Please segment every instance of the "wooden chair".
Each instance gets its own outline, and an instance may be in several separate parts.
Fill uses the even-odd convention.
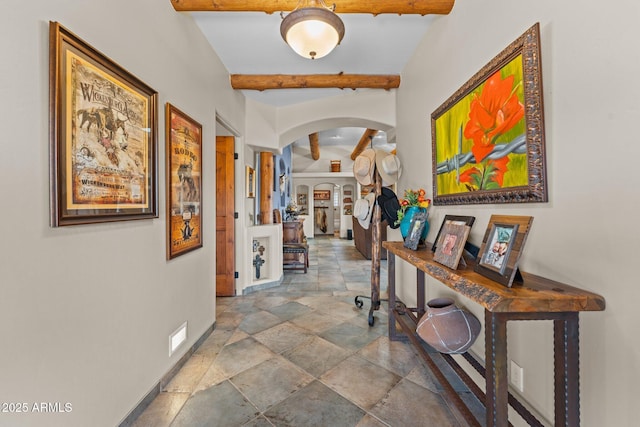
[[[288,257],[285,255],[283,262],[283,269],[290,270],[302,270],[306,273],[309,266],[308,249],[308,244],[304,243],[283,243],[283,254],[290,254],[294,254],[293,259],[285,259]],[[304,258],[300,261],[300,257]]]
[[[283,223],[283,269],[294,270],[302,270],[306,273],[309,266],[308,251],[308,246],[305,235],[304,237],[303,224],[301,221],[287,221]]]

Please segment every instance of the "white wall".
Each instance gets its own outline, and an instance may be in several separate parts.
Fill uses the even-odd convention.
[[[249,261],[237,268],[246,279],[242,288],[238,289],[238,295],[277,285],[282,278],[283,272],[283,253],[282,249],[283,233],[283,229],[282,224],[264,224],[266,225],[253,226],[247,228],[247,238],[244,244],[246,253],[249,253]],[[256,277],[256,268],[254,264],[256,255],[260,255],[264,263],[261,265],[259,278]],[[258,241],[258,245],[254,250],[254,241]],[[258,248],[262,247],[262,253],[258,254]]]
[[[387,91],[360,89],[356,91],[351,91],[339,96],[279,108],[277,112],[277,124],[276,131],[278,135],[279,146],[283,147],[301,138],[307,137],[311,133],[339,127],[363,127],[387,131],[395,127],[395,90]]]
[[[636,338],[640,312],[636,307],[640,293],[635,267],[640,233],[635,223],[640,177],[634,167],[640,151],[634,126],[640,121],[638,99],[640,92],[640,56],[638,52],[640,5],[634,0],[622,0],[605,6],[597,2],[543,0],[535,2],[504,0],[465,1],[458,0],[451,13],[436,20],[403,73],[397,101],[397,145],[405,169],[397,189],[424,187],[432,194],[430,114],[492,58],[536,22],[540,22],[541,32],[549,203],[438,207],[431,207],[432,226],[428,238],[433,239],[445,214],[473,215],[477,218],[469,240],[479,244],[491,214],[532,215],[534,219],[521,262],[521,269],[604,295],[607,302],[606,311],[582,313],[580,317],[581,345],[581,410],[583,426],[637,426],[637,383],[640,376],[640,341]],[[525,398],[549,419],[553,419],[553,398],[552,327],[550,322],[511,322],[509,326],[509,356],[524,368]],[[414,272],[399,267],[400,275],[405,278],[402,298],[415,301]],[[446,287],[429,278],[428,299],[444,293]],[[467,301],[459,301],[483,319],[483,309]],[[480,339],[473,348],[476,353],[484,355],[483,343]],[[404,143],[411,146],[411,151],[403,150]]]
[[[15,3],[0,16],[4,36],[0,41],[0,99],[0,122],[4,130],[0,158],[0,192],[3,204],[0,213],[0,338],[0,402],[71,402],[73,412],[62,414],[0,414],[0,426],[116,426],[151,388],[215,320],[215,202],[215,116],[218,111],[238,130],[244,131],[244,98],[229,88],[228,74],[188,15],[175,13],[169,1],[142,0],[126,1],[33,0]],[[48,65],[48,24],[51,19],[60,23],[158,91],[158,147],[159,219],[55,228],[49,228]],[[165,243],[164,104],[169,101],[203,125],[204,193],[204,247],[170,261],[165,260]],[[169,359],[168,335],[187,320],[189,328],[188,344]]]
[[[246,105],[247,109],[246,114],[247,132],[246,137],[247,145],[253,147],[257,147],[256,151],[272,151],[277,154],[282,146],[278,144],[276,133],[276,108],[268,105],[257,102],[251,99],[246,99]]]
[[[322,145],[320,148],[320,159],[314,160],[311,155],[310,148],[308,140],[301,145],[294,145],[293,150],[292,169],[294,173],[324,173],[331,172],[331,160],[341,160],[341,172],[351,172],[353,169],[353,161],[350,157],[355,145]]]
[[[0,402],[71,402],[71,414],[0,416],[0,425],[69,426],[116,425],[180,356],[168,357],[168,334],[187,319],[190,329],[188,346],[214,321],[214,222],[204,218],[204,248],[165,262],[164,116],[161,109],[168,100],[204,125],[204,212],[214,212],[214,162],[215,115],[217,111],[254,146],[278,149],[322,125],[375,127],[375,123],[395,126],[396,93],[353,93],[300,108],[274,111],[262,106],[247,106],[256,116],[244,117],[245,105],[242,95],[229,89],[228,74],[187,14],[176,14],[169,3],[149,0],[97,2],[36,0],[15,3],[0,19],[6,35],[0,42],[3,59],[0,63],[0,122],[5,130],[0,159],[1,194],[0,231],[4,244],[0,249],[0,330],[3,341],[0,356]],[[470,239],[478,243],[491,213],[535,216],[522,261],[522,269],[602,294],[607,300],[606,312],[581,314],[582,419],[585,426],[634,425],[640,348],[634,329],[640,320],[634,305],[640,293],[633,273],[634,245],[639,235],[633,219],[640,181],[631,163],[640,153],[631,126],[640,120],[637,104],[640,69],[638,50],[640,6],[634,1],[622,0],[606,7],[596,2],[556,1],[459,0],[450,15],[437,18],[402,76],[403,83],[398,91],[396,143],[405,170],[397,188],[431,188],[430,113],[489,60],[535,22],[541,22],[548,175],[550,201],[546,204],[432,207],[431,239],[445,213],[474,215],[478,218]],[[50,229],[48,222],[48,21],[55,19],[158,91],[159,219]],[[510,325],[510,355],[525,369],[525,397],[550,419],[552,407],[551,335],[548,322]],[[429,298],[444,291],[442,286],[430,280]],[[410,302],[412,290],[405,288],[403,297]],[[480,318],[483,310],[466,302]],[[483,355],[481,341],[473,349]]]

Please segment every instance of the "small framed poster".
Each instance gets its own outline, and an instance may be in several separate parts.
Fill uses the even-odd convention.
[[[249,198],[255,198],[256,184],[255,170],[250,166],[246,166],[246,197]]]
[[[202,243],[202,126],[197,122],[171,104],[167,102],[165,119],[166,133],[166,165],[167,217],[167,259],[171,259],[201,247]]]
[[[330,190],[314,190],[313,195],[314,193],[314,200],[330,200],[331,192]]]

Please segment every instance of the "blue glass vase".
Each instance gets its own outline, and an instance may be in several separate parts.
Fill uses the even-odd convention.
[[[426,212],[426,208],[414,207],[407,208],[403,217],[400,223],[400,229],[403,239],[405,239],[409,233],[412,220],[415,214],[419,212]],[[420,241],[424,242],[428,233],[429,229],[429,222],[426,220],[425,225],[420,238]]]

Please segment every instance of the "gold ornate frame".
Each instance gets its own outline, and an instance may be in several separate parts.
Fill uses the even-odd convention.
[[[544,120],[539,24],[536,23],[487,64],[431,114],[432,149],[433,199],[435,205],[445,205],[547,202]]]

